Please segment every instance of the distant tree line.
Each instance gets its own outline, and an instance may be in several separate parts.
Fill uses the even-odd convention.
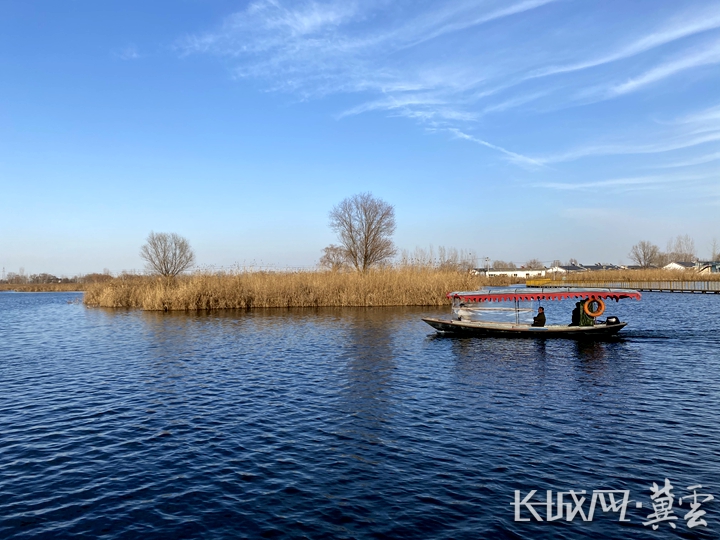
[[[107,270],[105,273],[93,273],[77,275],[70,277],[65,276],[59,277],[49,273],[27,274],[26,275],[22,269],[18,272],[8,272],[4,279],[0,279],[0,283],[17,285],[30,284],[70,283],[97,283],[107,281],[114,278]]]
[[[51,274],[44,273],[27,275],[21,270],[19,273],[9,272],[3,282],[10,284],[24,284],[57,283],[72,283],[72,280],[77,278],[68,278],[66,277],[60,278]]]
[[[431,246],[427,249],[416,247],[414,251],[402,250],[399,257],[397,264],[402,267],[431,268],[442,270],[469,271],[476,267],[478,258],[474,252],[465,250],[459,250],[455,248],[438,247],[437,251]]]
[[[338,244],[332,244],[324,248],[319,263],[320,268],[335,271],[351,270],[365,272],[373,267],[396,264],[402,267],[419,267],[446,270],[468,271],[477,267],[478,259],[474,252],[441,247],[435,252],[431,246],[428,250],[417,247],[413,253],[402,250],[397,261],[392,260],[398,253],[392,239],[396,226],[394,207],[369,193],[360,193],[344,199],[329,212],[329,227],[337,234]],[[140,257],[145,261],[147,274],[162,276],[170,280],[194,266],[195,255],[187,239],[175,233],[159,233],[151,232],[140,250]],[[697,258],[694,240],[689,235],[681,235],[668,241],[666,250],[662,251],[658,246],[647,240],[640,241],[630,249],[629,258],[641,268],[661,267],[671,262],[696,262]],[[60,277],[47,273],[27,275],[22,267],[18,273],[10,272],[0,283],[11,284],[90,283],[97,283],[114,279],[107,268],[101,273],[93,273],[71,277]],[[484,259],[493,270],[517,270],[516,264],[511,261]],[[520,268],[536,270],[545,268],[543,261],[534,258],[526,261]],[[711,260],[720,260],[720,246],[717,240],[712,241]],[[127,279],[138,276],[133,272],[123,272],[119,277]],[[571,258],[565,266],[579,265],[577,259]],[[552,262],[552,267],[564,266],[557,259]]]
[[[680,235],[675,238],[668,241],[666,250],[662,251],[658,246],[649,241],[645,240],[639,242],[632,247],[628,255],[632,261],[642,268],[657,267],[661,267],[673,262],[694,262],[698,260],[694,240],[688,235]],[[714,239],[711,251],[712,251],[711,258],[715,261],[719,256],[717,243]]]

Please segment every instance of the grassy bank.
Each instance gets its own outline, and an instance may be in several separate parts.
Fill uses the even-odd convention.
[[[136,308],[147,310],[196,310],[295,307],[390,306],[436,306],[450,304],[445,295],[452,290],[472,290],[486,284],[503,285],[510,283],[506,279],[489,280],[460,271],[410,268],[388,268],[363,273],[351,272],[243,272],[235,274],[221,274],[199,273],[180,277],[170,282],[161,278],[146,276],[129,276],[87,286],[84,302],[87,306]]]

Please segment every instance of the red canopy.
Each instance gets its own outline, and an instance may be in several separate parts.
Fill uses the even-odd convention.
[[[460,298],[467,302],[486,302],[519,301],[555,300],[572,299],[611,299],[618,301],[624,298],[641,299],[641,295],[638,291],[614,289],[580,289],[564,288],[560,289],[528,288],[511,288],[505,289],[500,288],[477,291],[459,292],[452,292],[448,294],[448,298]]]

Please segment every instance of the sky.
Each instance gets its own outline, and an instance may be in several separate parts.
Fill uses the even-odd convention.
[[[399,249],[453,248],[521,264],[526,260],[628,263],[630,247],[643,239],[665,247],[669,239],[686,234],[693,238],[700,258],[709,257],[713,239],[720,241],[720,5],[717,1],[627,0],[297,0],[49,1],[3,0],[0,4],[0,265],[5,271],[62,275],[143,270],[139,250],[150,232],[175,232],[189,239],[201,268],[314,267],[326,246],[337,241],[328,224],[328,211],[346,197],[366,191],[395,206],[397,225],[394,241]]]

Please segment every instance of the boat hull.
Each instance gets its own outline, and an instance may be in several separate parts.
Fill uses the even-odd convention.
[[[602,323],[591,326],[568,326],[554,325],[542,327],[533,327],[529,325],[506,323],[496,323],[429,318],[423,318],[422,320],[440,332],[448,334],[487,337],[522,338],[539,338],[543,339],[552,338],[577,339],[601,339],[615,336],[628,323],[624,322],[609,325]]]

